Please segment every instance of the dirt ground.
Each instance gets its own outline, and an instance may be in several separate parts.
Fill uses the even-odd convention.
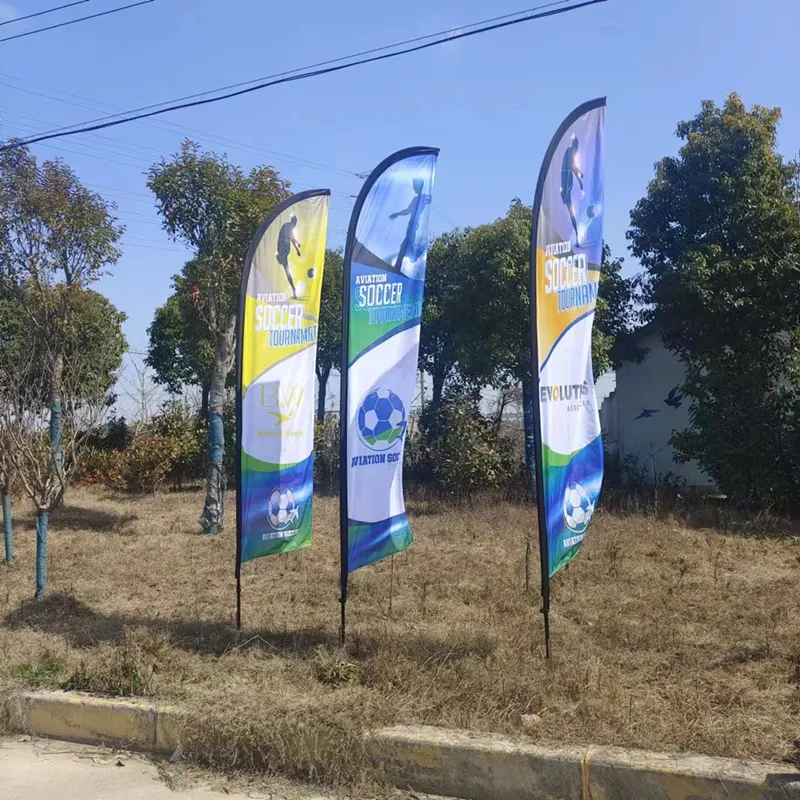
[[[777,537],[723,534],[668,518],[598,514],[580,556],[552,582],[552,662],[545,662],[535,552],[532,590],[524,591],[525,539],[535,528],[534,509],[484,499],[462,509],[431,500],[409,503],[415,542],[404,554],[358,571],[351,576],[348,644],[338,647],[338,505],[333,498],[315,500],[314,546],[303,551],[254,561],[243,569],[243,631],[239,637],[233,624],[235,606],[233,497],[229,495],[227,529],[218,537],[199,536],[200,493],[165,494],[141,498],[74,489],[51,521],[47,599],[33,602],[35,529],[30,510],[18,503],[15,567],[0,567],[0,694],[25,686],[59,686],[103,693],[141,695],[178,701],[190,710],[186,750],[190,759],[229,772],[267,771],[338,785],[356,786],[364,775],[363,728],[386,723],[418,723],[503,732],[547,742],[596,743],[779,760],[796,757],[794,741],[800,737],[800,534]]]

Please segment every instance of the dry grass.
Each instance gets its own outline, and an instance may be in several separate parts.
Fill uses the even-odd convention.
[[[179,700],[190,709],[187,752],[196,760],[226,771],[264,771],[353,787],[364,778],[363,728],[389,722],[421,723],[523,734],[522,714],[541,718],[529,735],[546,742],[603,743],[775,760],[793,757],[800,706],[800,540],[730,536],[651,517],[598,515],[581,556],[553,582],[553,662],[544,662],[538,597],[523,590],[525,538],[535,524],[534,511],[524,506],[449,508],[431,500],[410,504],[416,543],[394,561],[394,597],[389,614],[389,560],[351,575],[349,646],[338,649],[338,511],[335,499],[316,500],[315,545],[306,551],[254,561],[243,570],[244,632],[238,639],[234,627],[233,530],[214,538],[198,536],[199,494],[128,498],[74,490],[51,524],[48,600],[33,602],[34,533],[31,518],[19,513],[16,568],[0,572],[0,693],[31,683]]]

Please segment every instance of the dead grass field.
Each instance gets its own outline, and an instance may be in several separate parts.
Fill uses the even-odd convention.
[[[217,537],[198,536],[199,494],[175,494],[133,498],[74,490],[51,520],[48,599],[33,602],[35,533],[28,509],[17,508],[17,562],[13,569],[0,568],[0,694],[33,684],[178,700],[190,710],[187,753],[197,761],[225,771],[265,771],[353,787],[363,778],[361,732],[367,726],[395,722],[430,724],[527,735],[544,742],[599,743],[777,760],[795,757],[800,723],[800,538],[749,538],[690,528],[676,520],[599,513],[580,557],[553,581],[553,661],[545,663],[537,591],[523,591],[525,536],[535,526],[534,510],[523,506],[453,508],[431,500],[410,503],[415,545],[394,560],[394,597],[389,611],[389,560],[352,574],[347,651],[338,648],[338,509],[335,499],[316,500],[314,546],[301,552],[255,561],[243,570],[243,636],[235,632],[233,497],[229,496],[228,531]]]

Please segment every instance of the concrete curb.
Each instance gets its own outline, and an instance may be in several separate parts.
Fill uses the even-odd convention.
[[[793,800],[800,797],[800,772],[787,765],[688,755],[673,756],[613,747],[548,747],[511,741],[498,736],[424,727],[395,726],[373,732],[367,736],[367,747],[375,769],[380,777],[399,788],[472,800],[676,800]]]
[[[377,776],[400,789],[412,788],[424,793],[475,800],[703,800],[800,800],[800,771],[787,765],[687,755],[667,755],[613,747],[583,746],[548,747],[509,740],[499,736],[425,727],[396,726],[367,733],[365,744]],[[5,705],[10,729],[31,735],[92,744],[103,744],[161,754],[172,754],[179,744],[183,716],[177,708],[136,701],[110,699],[65,692],[34,692],[17,695]]]
[[[16,695],[6,705],[9,729],[36,736],[90,744],[98,744],[162,754],[172,754],[180,741],[181,714],[176,708],[143,702],[102,698],[76,693],[54,692],[33,692]]]

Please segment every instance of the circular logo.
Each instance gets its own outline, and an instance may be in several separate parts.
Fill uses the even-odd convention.
[[[297,518],[299,511],[292,492],[289,488],[279,487],[274,488],[270,495],[267,513],[269,523],[271,527],[277,530],[284,530]]]
[[[573,533],[580,534],[585,532],[594,513],[594,504],[583,486],[573,481],[568,483],[565,493],[563,507],[563,512],[566,525]]]
[[[307,274],[308,278],[313,279],[315,276],[315,270],[312,266],[312,268],[308,269]]]
[[[364,397],[359,405],[357,415],[357,427],[359,438],[368,448],[378,451],[389,450],[401,441],[406,431],[406,412],[402,401],[398,395],[387,389],[374,387]]]

